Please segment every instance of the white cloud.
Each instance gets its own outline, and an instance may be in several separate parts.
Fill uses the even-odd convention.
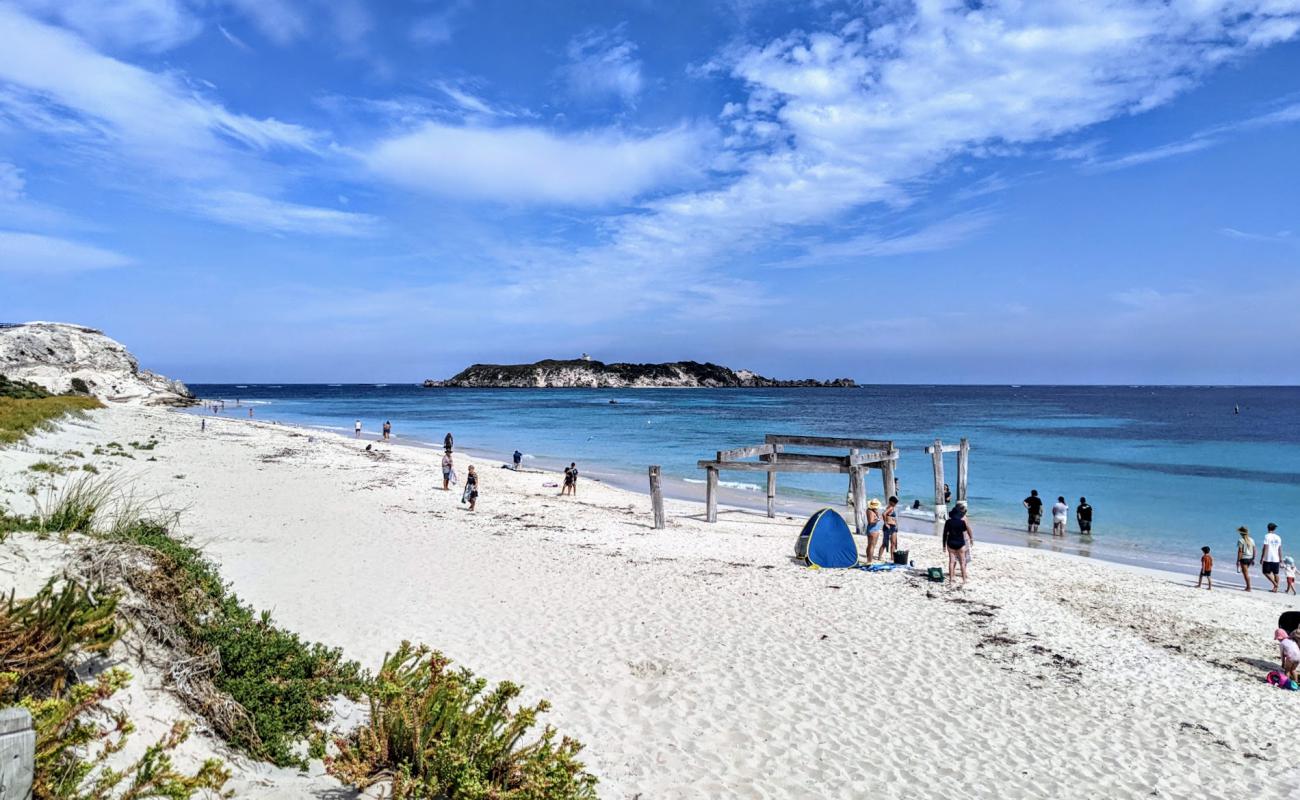
[[[1107,171],[1126,168],[1200,151],[1221,144],[1230,134],[1270,127],[1300,122],[1300,102],[1241,120],[1211,127],[1196,133],[1186,139],[1108,159],[1092,157],[1084,163],[1085,168],[1100,171]]]
[[[699,172],[704,139],[699,132],[684,127],[640,138],[615,130],[573,135],[560,134],[536,127],[468,127],[429,122],[409,132],[380,142],[362,157],[374,173],[392,183],[429,192],[514,203],[548,203],[572,205],[594,205],[629,201],[648,192],[683,182]]]
[[[229,0],[230,4],[251,20],[261,33],[276,44],[285,45],[297,40],[307,33],[309,26],[307,18],[302,7],[288,0]]]
[[[559,71],[570,89],[577,97],[588,99],[602,99],[613,95],[628,105],[634,105],[643,85],[641,62],[636,56],[636,45],[625,38],[620,29],[610,32],[593,31],[574,38],[569,44],[567,50],[569,62]]]
[[[131,263],[131,259],[115,252],[59,238],[30,233],[10,231],[0,231],[0,273],[12,273],[21,272],[48,275],[124,266]]]
[[[947,250],[967,240],[989,226],[995,219],[989,212],[980,211],[961,214],[911,231],[889,235],[870,232],[836,241],[820,242],[809,247],[804,255],[782,265],[800,267],[817,266],[832,262],[896,256]]]
[[[179,0],[18,0],[19,6],[77,31],[96,44],[111,48],[139,48],[151,51],[164,51],[190,40],[202,30],[201,24]]]
[[[17,98],[17,104],[44,106],[61,128],[54,133],[68,133],[66,119],[71,116],[87,134],[96,135],[131,158],[151,165],[175,177],[202,178],[235,172],[231,162],[240,148],[266,151],[274,148],[309,149],[317,135],[301,127],[271,119],[259,119],[231,112],[221,105],[199,96],[173,76],[151,72],[100,54],[69,32],[43,24],[0,6],[0,80],[20,89],[0,98]]]
[[[195,203],[196,210],[208,217],[249,229],[275,233],[338,236],[365,236],[373,234],[379,223],[378,219],[370,215],[279,201],[246,192],[225,190],[207,192],[198,196]]]
[[[1230,227],[1225,227],[1219,231],[1224,235],[1235,239],[1275,244],[1280,244],[1296,246],[1300,246],[1300,239],[1292,231],[1284,230],[1271,234],[1256,233],[1244,231]]]
[[[0,201],[17,201],[23,197],[25,189],[25,180],[22,176],[22,172],[16,166],[0,161]]]
[[[412,41],[422,44],[431,45],[439,45],[451,42],[452,34],[451,16],[448,12],[424,17],[415,21],[408,34]]]

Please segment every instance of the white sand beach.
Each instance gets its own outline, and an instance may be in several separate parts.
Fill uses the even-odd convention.
[[[790,558],[801,520],[728,510],[714,526],[702,522],[702,504],[668,501],[669,529],[652,530],[648,497],[583,480],[577,498],[557,497],[556,475],[499,469],[502,462],[459,457],[459,470],[475,463],[482,478],[478,511],[466,512],[457,492],[442,492],[435,450],[373,442],[243,419],[209,418],[204,433],[197,417],[159,409],[111,407],[0,452],[0,499],[19,513],[32,510],[28,486],[50,480],[25,468],[50,454],[79,449],[102,471],[183,512],[179,528],[214,557],[241,597],[304,636],[337,647],[372,670],[403,638],[427,643],[490,679],[522,682],[525,700],[550,699],[549,722],[581,741],[603,798],[802,797],[956,798],[1293,797],[1300,791],[1300,697],[1261,682],[1277,651],[1271,637],[1279,611],[1300,606],[1294,598],[1234,590],[1192,591],[1193,578],[1013,547],[976,544],[970,584],[961,590],[906,574],[806,569]],[[237,797],[325,796],[339,788],[318,770],[303,776],[236,760]],[[56,565],[59,546],[20,533],[0,546],[0,588],[31,588]],[[89,455],[95,445],[150,438],[159,439],[152,461]],[[903,535],[917,565],[941,564],[934,537]],[[133,703],[162,704],[157,688],[132,692]],[[210,738],[187,745],[196,755],[216,747]],[[1222,556],[1215,572],[1229,577],[1230,560]]]

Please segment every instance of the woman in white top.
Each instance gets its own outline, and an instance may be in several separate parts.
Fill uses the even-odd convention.
[[[1063,496],[1058,496],[1058,502],[1052,507],[1053,523],[1053,536],[1065,536],[1066,532],[1066,527],[1069,508],[1065,501]]]

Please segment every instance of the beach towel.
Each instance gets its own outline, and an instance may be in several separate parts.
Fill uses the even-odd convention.
[[[891,571],[905,565],[890,563],[876,563],[868,565],[857,565],[856,568],[863,571],[872,572],[878,572]]]

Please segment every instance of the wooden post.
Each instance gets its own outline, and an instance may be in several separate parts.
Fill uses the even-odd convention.
[[[957,466],[957,499],[960,501],[968,501],[967,492],[968,476],[969,442],[967,438],[963,437],[960,441]]]
[[[718,478],[719,472],[716,467],[706,467],[706,521],[714,524],[717,520],[717,500]]]
[[[935,438],[933,447],[931,451],[934,476],[935,502],[935,534],[942,537],[943,525],[947,518],[947,509],[945,504],[943,487],[944,481],[944,471],[942,447],[942,441]]]
[[[27,800],[31,797],[35,760],[35,733],[31,716],[27,709],[18,707],[0,709],[0,800]]]
[[[852,495],[854,516],[855,532],[860,535],[865,535],[866,531],[865,516],[865,503],[861,467],[850,467],[850,475],[852,482]]]
[[[850,470],[849,475],[849,485],[846,494],[846,504],[852,505],[856,495],[861,493],[860,486],[855,486],[855,482],[859,481],[859,476],[854,470]],[[849,451],[850,456],[859,455],[859,448],[850,448]]]
[[[649,466],[649,480],[655,529],[665,529],[664,509],[661,485],[661,467],[657,465]]]
[[[767,472],[766,492],[767,504],[767,518],[775,518],[775,511],[774,504],[776,493],[776,474],[774,469]]]
[[[884,498],[887,502],[887,498],[891,496],[897,496],[894,486],[895,472],[895,462],[892,457],[895,453],[891,451],[891,458],[883,462],[881,471],[884,490]]]

